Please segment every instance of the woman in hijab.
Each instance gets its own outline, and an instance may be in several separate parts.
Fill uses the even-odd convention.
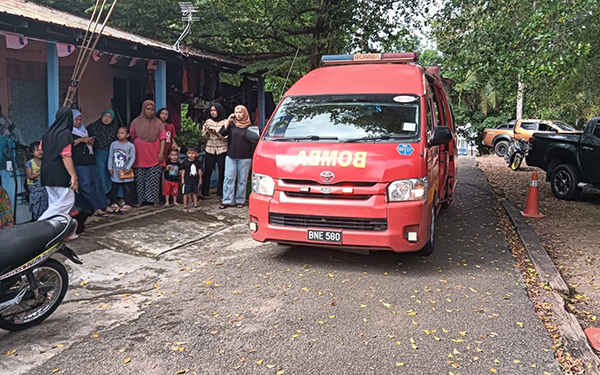
[[[112,185],[110,175],[107,168],[109,155],[110,146],[112,142],[117,140],[117,134],[119,125],[115,122],[115,115],[113,110],[107,109],[102,114],[101,118],[86,127],[90,137],[94,139],[94,151],[104,193],[107,194],[111,192]]]
[[[220,135],[228,137],[228,147],[225,165],[223,192],[223,198],[222,203],[218,208],[223,209],[234,204],[239,208],[243,207],[246,197],[246,187],[248,176],[250,171],[254,147],[253,143],[246,139],[246,132],[251,123],[246,107],[242,105],[235,106],[234,114],[230,115],[224,126],[219,132]]]
[[[72,157],[73,129],[73,112],[68,108],[62,107],[57,111],[56,118],[54,122],[44,135],[40,146],[44,152],[42,160],[43,167],[41,171],[41,184],[45,186],[48,193],[48,201],[49,207],[38,220],[44,220],[57,214],[61,214],[68,215],[75,202],[75,192],[78,191],[78,177],[74,166]]]
[[[96,159],[93,148],[95,140],[90,137],[83,122],[83,118],[81,112],[77,110],[72,110],[73,114],[73,128],[72,132],[74,141],[72,156],[76,171],[79,178],[79,192],[84,200],[90,208],[94,211],[94,215],[104,217],[108,216],[106,212],[107,204],[106,196],[103,189],[99,171],[96,163]]]
[[[227,154],[228,144],[227,138],[218,133],[226,125],[227,121],[224,107],[218,103],[213,103],[210,108],[210,113],[211,117],[205,123],[202,130],[202,137],[206,139],[205,158],[205,166],[202,184],[202,190],[200,198],[204,199],[209,196],[210,183],[212,173],[216,165],[218,165],[218,175],[217,196],[222,198],[223,194],[223,190],[225,163],[225,159]]]
[[[152,203],[156,206],[160,205],[159,200],[162,168],[165,164],[164,154],[166,145],[166,133],[164,129],[164,125],[160,119],[155,116],[155,103],[150,100],[146,100],[143,104],[141,114],[131,123],[130,134],[136,149],[136,159],[133,166],[138,198],[138,207],[145,202]]]

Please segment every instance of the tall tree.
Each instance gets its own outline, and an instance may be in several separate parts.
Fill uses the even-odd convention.
[[[445,64],[451,71],[457,81],[462,81],[472,72],[477,72],[477,85],[469,87],[472,93],[483,92],[491,84],[497,94],[500,112],[514,117],[518,82],[522,81],[525,85],[524,116],[533,117],[559,117],[574,123],[584,114],[573,112],[573,108],[582,109],[580,104],[583,96],[589,104],[589,95],[600,90],[597,71],[590,72],[591,61],[597,61],[599,49],[594,50],[598,36],[598,0],[546,1],[513,0],[449,0],[433,21],[433,31],[440,50],[443,54]],[[472,110],[471,117],[474,121],[481,117]],[[589,82],[588,77],[594,77],[595,83]]]
[[[406,30],[419,24],[418,19],[422,19],[428,10],[427,6],[431,0],[219,0],[194,0],[193,4],[200,9],[198,22],[193,24],[191,33],[184,43],[231,54],[248,61],[250,65],[246,72],[265,72],[278,76],[285,76],[290,68],[292,57],[298,54],[295,68],[292,72],[292,77],[297,78],[309,70],[319,66],[321,55],[364,51],[369,52],[379,50],[383,47],[398,49],[416,46],[415,36]],[[111,19],[111,24],[122,29],[172,43],[179,35],[184,26],[180,20],[181,16],[177,2],[160,0],[120,0]],[[82,15],[93,5],[93,0],[33,0],[39,3]]]

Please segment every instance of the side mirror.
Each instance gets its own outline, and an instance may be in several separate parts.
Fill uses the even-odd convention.
[[[428,141],[428,147],[430,147],[449,143],[453,138],[450,128],[446,126],[438,126],[433,129],[432,137]]]

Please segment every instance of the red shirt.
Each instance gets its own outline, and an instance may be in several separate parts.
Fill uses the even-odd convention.
[[[169,123],[166,123],[164,129],[166,137],[165,140],[166,141],[165,148],[165,160],[168,160],[169,150],[171,150],[173,145],[173,142],[176,137],[176,131],[174,125]]]
[[[62,150],[60,155],[63,156],[72,156],[72,145],[70,144],[66,146],[64,146],[66,147]],[[43,143],[44,142],[40,141],[39,149],[43,151],[42,145]]]
[[[159,165],[158,160],[158,156],[160,152],[160,146],[161,140],[166,140],[166,133],[164,129],[161,132],[159,136],[156,141],[152,142],[146,142],[136,137],[135,128],[131,127],[130,133],[133,140],[133,143],[136,149],[136,158],[133,167],[136,168],[149,168],[154,166]],[[161,165],[166,165],[164,161]]]

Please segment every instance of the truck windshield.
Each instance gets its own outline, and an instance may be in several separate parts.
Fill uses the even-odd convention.
[[[265,140],[272,141],[289,141],[366,142],[395,142],[399,139],[407,140],[417,138],[419,134],[419,97],[414,95],[366,95],[331,95],[295,97],[286,97],[275,114],[265,133]]]

